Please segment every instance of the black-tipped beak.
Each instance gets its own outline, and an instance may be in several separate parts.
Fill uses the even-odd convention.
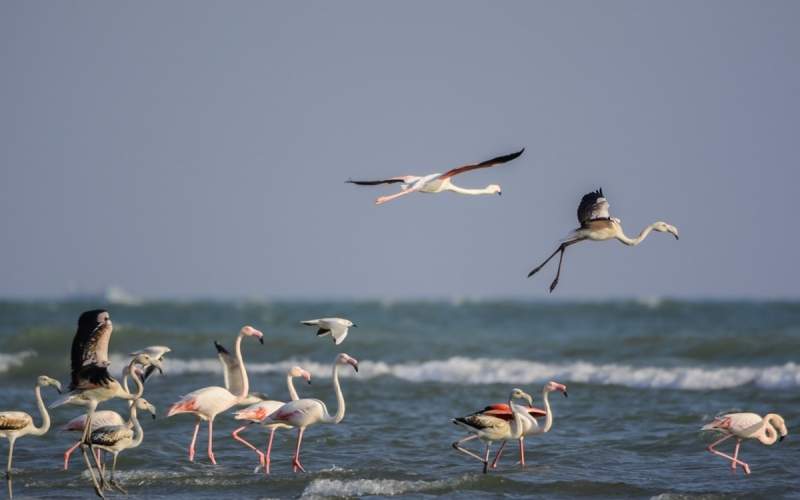
[[[564,397],[568,397],[568,394],[565,390],[563,393]]]
[[[782,435],[779,437],[779,441],[783,441],[784,440],[786,436],[784,435]]]
[[[156,418],[156,415],[155,414],[151,414],[153,420],[157,419]]]
[[[57,392],[60,394],[62,394],[62,390],[60,388],[56,387]]]
[[[259,337],[259,341],[263,346],[264,342],[263,337]]]
[[[158,369],[160,375],[164,375],[164,374],[163,370],[161,366],[160,366],[155,367]]]
[[[498,191],[498,196],[502,196],[502,191]]]
[[[357,324],[353,324],[353,325],[351,326],[355,328],[359,326]]]
[[[359,370],[358,365],[354,365],[354,369],[357,373]]]
[[[678,235],[674,235],[676,240],[679,240],[679,236]]]

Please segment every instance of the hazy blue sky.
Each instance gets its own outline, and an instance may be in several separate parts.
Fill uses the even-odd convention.
[[[476,297],[545,297],[556,266],[529,280],[525,277],[577,223],[574,210],[582,194],[601,185],[629,234],[660,218],[677,225],[682,240],[657,233],[635,249],[614,242],[578,244],[567,252],[561,283],[554,296],[565,298],[665,296],[690,297],[799,297],[797,207],[800,104],[800,2],[707,1],[663,2],[205,2],[7,1],[0,3],[0,249],[0,297],[51,296],[118,285],[138,295],[166,297]],[[504,167],[464,175],[457,180],[469,188],[501,183],[504,196],[415,195],[375,208],[372,199],[397,187],[356,188],[343,180],[435,172],[523,148],[526,155]]]

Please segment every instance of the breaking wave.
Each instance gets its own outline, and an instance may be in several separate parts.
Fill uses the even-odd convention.
[[[0,373],[6,372],[12,368],[15,368],[23,365],[26,359],[36,356],[36,352],[28,350],[9,354],[4,353],[0,353]]]
[[[314,479],[306,487],[299,498],[341,497],[382,496],[393,496],[411,493],[445,489],[454,487],[460,481],[454,480],[438,480],[430,481],[418,480],[364,479],[341,480],[333,479]]]

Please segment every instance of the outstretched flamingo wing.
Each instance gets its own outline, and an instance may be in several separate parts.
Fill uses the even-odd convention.
[[[365,186],[369,186],[385,184],[402,183],[407,183],[405,184],[413,183],[419,177],[413,176],[400,176],[386,179],[369,181],[358,181],[350,179],[344,182]]]
[[[610,217],[609,212],[609,204],[603,193],[602,188],[583,196],[577,211],[577,215],[579,222],[583,225],[591,220],[602,219],[607,219]]]
[[[449,178],[462,173],[473,170],[483,168],[487,168],[509,162],[519,157],[525,150],[524,148],[519,151],[514,153],[497,157],[475,164],[469,164],[452,169],[444,173],[440,178],[443,179]]]

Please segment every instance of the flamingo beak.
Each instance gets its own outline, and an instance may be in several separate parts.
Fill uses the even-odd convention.
[[[347,362],[353,366],[354,370],[358,373],[359,370],[358,365],[358,361],[354,360],[356,359],[352,359]]]
[[[785,439],[786,435],[782,435],[779,437],[779,441],[783,441]]]
[[[502,196],[502,191],[498,191],[498,196]]]
[[[357,328],[358,326],[358,325],[354,323],[353,325],[352,323],[352,327],[354,328]]]
[[[264,343],[263,336],[259,336],[258,339],[260,343],[261,344],[263,345]]]
[[[564,397],[568,397],[568,394],[566,390],[564,391],[563,392]]]

